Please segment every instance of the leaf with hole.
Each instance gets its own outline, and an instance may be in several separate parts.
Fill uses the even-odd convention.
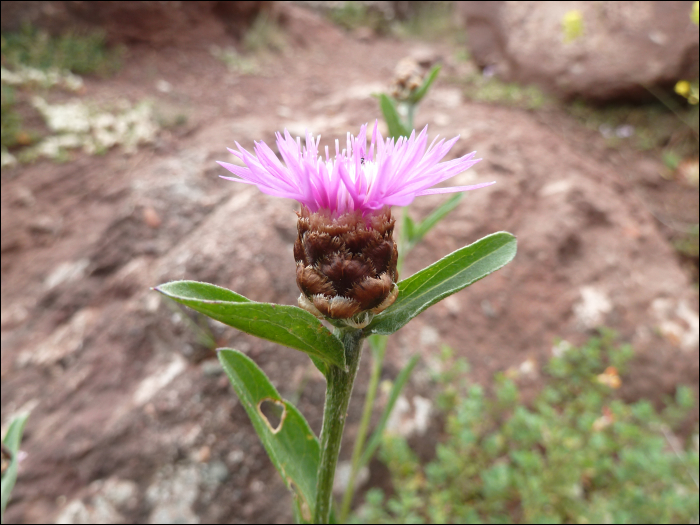
[[[263,371],[249,358],[239,351],[232,349],[220,349],[219,359],[271,460],[289,489],[293,491],[297,500],[297,509],[305,521],[309,521],[313,515],[316,496],[316,483],[320,452],[319,442],[303,416],[296,407],[281,397]]]
[[[18,464],[17,457],[25,424],[29,415],[27,412],[16,416],[11,422],[4,438],[2,442],[11,456],[8,460],[9,464],[2,476],[0,491],[0,515],[2,523],[4,523],[4,513],[17,479],[18,469]]]
[[[211,284],[192,281],[176,281],[157,286],[155,290],[180,303],[223,323],[255,336],[299,350],[318,360],[344,368],[345,361],[342,343],[313,315],[300,308],[293,306],[254,302],[232,291]]]
[[[503,267],[514,258],[517,248],[516,238],[508,232],[499,232],[487,236],[472,244],[456,251],[399,283],[399,294],[394,304],[376,316],[365,329],[366,334],[381,334],[388,335],[393,333],[430,306],[497,270]]]

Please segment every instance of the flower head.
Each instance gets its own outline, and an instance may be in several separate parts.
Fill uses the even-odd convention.
[[[300,138],[294,140],[288,131],[276,134],[277,146],[284,163],[280,161],[270,147],[263,142],[255,143],[255,156],[236,143],[239,151],[228,150],[245,163],[245,167],[219,161],[221,165],[237,177],[222,177],[228,180],[256,185],[263,193],[297,200],[311,211],[328,210],[335,216],[350,212],[360,211],[365,216],[389,206],[404,206],[410,204],[416,196],[440,193],[461,192],[488,186],[494,182],[467,186],[430,189],[435,185],[466,170],[482,159],[473,159],[475,152],[453,160],[440,163],[459,137],[447,141],[435,139],[427,148],[427,126],[416,136],[415,130],[409,138],[383,140],[376,123],[368,149],[365,124],[356,138],[348,133],[346,148],[341,150],[339,141],[335,141],[335,156],[330,156],[328,147],[325,148],[325,159],[318,154],[320,136],[315,139],[307,131],[305,147],[302,149]]]
[[[335,142],[335,156],[331,157],[326,146],[324,160],[318,153],[320,137],[314,139],[308,131],[304,149],[299,138],[295,141],[287,131],[277,134],[277,146],[284,164],[264,142],[255,143],[255,156],[237,144],[239,151],[228,150],[245,163],[246,167],[218,162],[237,177],[222,177],[228,180],[255,185],[265,194],[294,199],[302,204],[298,222],[298,236],[294,246],[294,257],[297,264],[297,283],[301,293],[299,305],[317,316],[343,320],[354,327],[366,326],[374,314],[382,311],[393,303],[398,294],[397,247],[393,239],[394,220],[389,209],[394,205],[408,205],[419,195],[465,191],[489,186],[492,182],[468,186],[435,189],[431,187],[467,169],[479,161],[472,153],[458,159],[440,163],[459,137],[447,141],[435,139],[427,148],[427,126],[416,137],[415,130],[409,138],[383,140],[375,124],[368,149],[365,124],[357,137],[347,135],[347,147],[341,151],[339,141]]]

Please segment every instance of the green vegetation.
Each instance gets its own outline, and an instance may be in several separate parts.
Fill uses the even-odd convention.
[[[105,43],[105,39],[102,33],[87,33],[83,34],[71,33],[58,37],[51,37],[46,33],[26,25],[22,30],[16,33],[3,33],[1,38],[2,46],[2,61],[3,67],[15,68],[26,66],[46,71],[51,69],[64,70],[80,75],[96,74],[101,75],[107,75],[115,72],[120,68],[122,51],[120,48],[114,49],[108,49]]]
[[[252,75],[259,74],[261,70],[259,62],[254,56],[241,55],[234,47],[230,46],[223,49],[216,45],[211,45],[210,50],[212,56],[224,63],[230,71],[242,75]]]
[[[363,27],[371,29],[374,33],[382,35],[392,35],[402,38],[417,38],[431,41],[449,39],[463,44],[464,32],[460,27],[454,12],[454,2],[438,1],[429,2],[424,1],[405,3],[401,6],[386,6],[370,2],[345,1],[336,5],[316,6],[326,10],[326,14],[331,21],[348,31],[352,31]]]
[[[466,85],[464,93],[466,98],[479,102],[501,104],[531,110],[539,109],[552,101],[536,86],[523,86],[516,83],[506,83],[493,76],[489,76],[476,73],[465,79]]]
[[[423,2],[409,3],[411,10],[407,15],[406,19],[398,21],[392,28],[394,35],[405,38],[416,38],[429,41],[446,41],[456,44],[464,44],[466,35],[454,11],[455,7],[453,2],[436,1],[434,2]]]
[[[698,288],[699,277],[699,264],[700,244],[699,233],[700,229],[697,223],[686,228],[685,231],[676,231],[671,238],[672,243],[675,249],[680,256],[683,263],[691,277],[696,289]]]
[[[380,34],[388,33],[389,29],[389,20],[386,14],[374,7],[362,2],[350,1],[345,1],[338,7],[330,9],[327,14],[331,21],[345,29],[351,31],[361,27],[367,27]]]
[[[444,372],[436,377],[443,389],[438,403],[447,415],[446,438],[436,446],[435,459],[423,466],[402,437],[386,437],[379,455],[391,472],[395,493],[388,498],[378,489],[371,489],[354,520],[363,523],[686,523],[698,521],[698,439],[684,448],[671,431],[697,404],[692,389],[682,386],[659,414],[647,400],[629,404],[613,395],[624,378],[620,377],[633,353],[629,346],[615,346],[609,333],[578,348],[558,344],[558,355],[545,366],[546,385],[530,407],[521,403],[516,383],[504,375],[497,376],[494,395],[487,395],[480,386],[467,384],[463,379],[467,364],[453,359],[449,350],[444,353]]]
[[[699,225],[695,225],[691,226],[683,237],[675,242],[674,245],[678,252],[690,258],[698,259],[700,251],[699,248]]]
[[[13,87],[2,84],[1,89],[1,123],[2,129],[1,142],[3,147],[14,147],[18,142],[22,125],[22,119],[15,109],[15,91]]]
[[[268,50],[278,52],[283,50],[286,45],[283,31],[278,22],[266,12],[262,12],[255,20],[251,26],[246,32],[243,39],[243,45],[246,50],[254,53]]]

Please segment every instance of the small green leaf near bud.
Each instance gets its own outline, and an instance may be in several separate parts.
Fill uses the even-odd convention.
[[[415,92],[411,94],[409,102],[413,104],[418,104],[427,93],[430,88],[432,84],[436,79],[440,71],[441,67],[440,65],[435,65],[426,76],[422,84]]]
[[[462,193],[456,193],[433,211],[430,215],[411,230],[411,236],[409,236],[409,249],[411,248],[421,241],[423,237],[447,215],[458,205],[464,194]]]

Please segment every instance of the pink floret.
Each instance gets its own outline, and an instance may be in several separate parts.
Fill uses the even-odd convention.
[[[473,159],[475,152],[447,162],[440,162],[459,138],[435,140],[427,148],[427,126],[416,136],[415,130],[409,138],[383,139],[375,123],[369,148],[367,148],[366,125],[362,126],[358,137],[347,134],[347,147],[340,151],[339,141],[335,142],[335,156],[331,157],[326,146],[324,159],[318,152],[320,136],[315,139],[308,131],[303,149],[299,137],[295,141],[287,130],[276,134],[278,148],[283,163],[265,142],[254,143],[254,155],[236,143],[239,151],[228,149],[246,165],[217,162],[236,177],[221,177],[236,182],[256,185],[262,192],[273,196],[293,199],[305,205],[313,212],[323,209],[339,214],[360,210],[365,214],[391,206],[404,206],[410,204],[416,196],[467,191],[482,188],[495,183],[490,182],[467,186],[436,188],[432,187],[466,170],[482,159]]]

